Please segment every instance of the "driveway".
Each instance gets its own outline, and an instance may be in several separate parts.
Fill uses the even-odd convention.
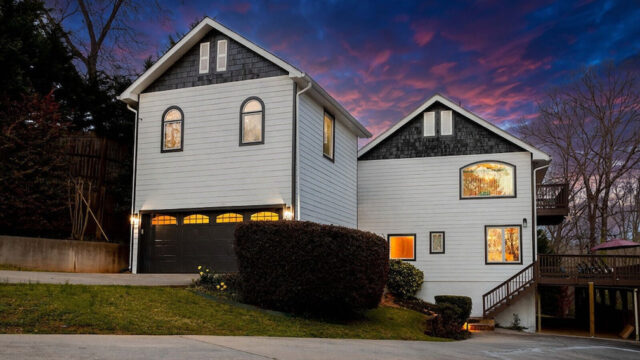
[[[554,336],[513,334],[496,332],[476,334],[470,340],[446,343],[405,341],[313,339],[253,337],[183,336],[128,336],[106,335],[0,335],[0,359],[27,359],[38,358],[71,360],[76,359],[186,359],[192,360],[209,359],[280,359],[284,360],[313,359],[350,359],[354,360],[397,359],[542,359],[613,359],[620,360],[640,358],[640,346],[626,342]]]
[[[189,285],[197,278],[197,274],[115,274],[93,273],[76,273],[54,272],[22,271],[12,271],[2,270],[0,273],[0,282],[9,283],[38,283],[59,284],[94,285],[124,285],[147,286],[185,286]]]

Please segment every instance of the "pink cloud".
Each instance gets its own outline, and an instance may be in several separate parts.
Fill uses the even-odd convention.
[[[449,75],[449,73],[450,69],[456,65],[456,62],[445,62],[431,67],[430,72],[438,76],[445,77]]]
[[[435,33],[435,32],[427,28],[422,25],[413,25],[412,28],[414,30],[414,34],[413,38],[416,43],[417,44],[421,47],[427,44],[432,40]]]

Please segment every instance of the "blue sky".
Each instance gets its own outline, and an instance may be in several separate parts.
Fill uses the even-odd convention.
[[[411,111],[434,93],[439,92],[459,102],[465,107],[506,129],[522,119],[530,119],[536,117],[536,105],[547,91],[566,82],[583,67],[613,61],[631,68],[640,65],[640,2],[634,0],[620,1],[481,1],[473,2],[450,0],[445,2],[377,1],[202,1],[162,2],[168,11],[160,22],[157,15],[140,21],[136,27],[143,42],[143,51],[136,54],[132,66],[139,68],[145,56],[158,54],[166,49],[168,34],[185,33],[193,21],[205,15],[212,17],[310,74],[376,135]]]

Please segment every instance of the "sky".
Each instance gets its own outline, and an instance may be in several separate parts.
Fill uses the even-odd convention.
[[[190,24],[206,14],[309,74],[370,130],[375,136],[408,114],[436,92],[443,94],[484,118],[507,130],[521,121],[536,118],[538,104],[547,92],[568,82],[582,68],[611,61],[633,67],[640,65],[640,0],[612,1],[465,1],[449,0],[441,2],[381,1],[199,1],[161,2],[167,11],[160,21],[157,17],[140,20],[138,28],[144,46],[134,57],[133,66],[139,67],[146,56],[161,54],[167,47],[168,35],[187,32]]]

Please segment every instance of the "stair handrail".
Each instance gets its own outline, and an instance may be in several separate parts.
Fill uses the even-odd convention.
[[[506,280],[483,295],[483,315],[485,316],[492,310],[510,297],[535,281],[536,273],[536,262],[533,262]],[[520,284],[514,288],[508,285],[513,281],[524,275],[527,276],[520,280]],[[506,287],[506,291],[502,290]]]

